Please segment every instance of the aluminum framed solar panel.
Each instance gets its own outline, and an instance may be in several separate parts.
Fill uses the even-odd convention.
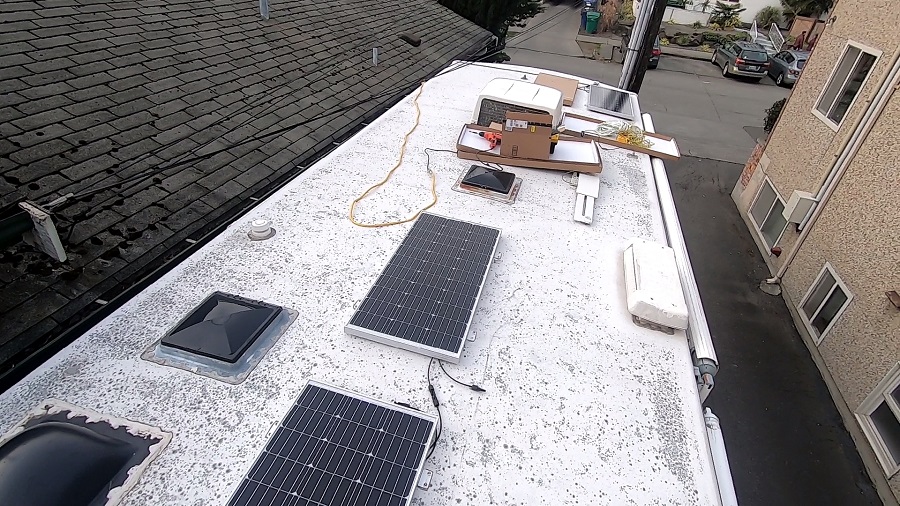
[[[271,438],[230,500],[228,506],[363,506],[409,506],[435,432],[435,417],[401,406],[387,403],[310,380]]]
[[[597,85],[591,85],[589,91],[589,97],[587,109],[597,112],[604,113],[631,121],[635,121],[635,114],[630,94],[619,90],[611,89]]]
[[[455,363],[459,361],[471,324],[473,316],[499,241],[501,230],[426,213],[419,217],[345,327],[348,334],[376,341]]]

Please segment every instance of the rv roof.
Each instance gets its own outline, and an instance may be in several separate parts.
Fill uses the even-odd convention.
[[[601,186],[592,226],[572,220],[575,192],[564,172],[509,168],[525,181],[513,206],[451,190],[451,185],[471,164],[450,153],[430,152],[439,198],[434,213],[503,230],[472,325],[476,340],[466,343],[460,363],[446,368],[461,381],[476,383],[488,391],[481,394],[457,385],[437,371],[432,376],[441,404],[444,428],[436,450],[424,467],[434,473],[430,488],[414,493],[418,504],[717,504],[719,500],[687,339],[682,331],[670,335],[634,325],[626,307],[621,255],[630,237],[666,242],[649,158],[616,149],[603,151]],[[175,434],[122,504],[225,504],[240,482],[308,380],[320,381],[389,402],[399,401],[435,415],[426,384],[428,357],[344,334],[344,326],[412,224],[371,229],[355,227],[347,218],[349,203],[392,167],[415,115],[412,95],[401,102],[32,373],[0,396],[0,429],[8,429],[43,399],[52,397],[99,412],[158,426]],[[140,359],[142,352],[213,291],[227,292],[297,310],[299,316],[243,383],[235,385]],[[533,80],[538,71],[522,67],[475,64],[426,82],[420,99],[421,123],[408,142],[406,159],[390,183],[359,205],[356,217],[369,223],[396,220],[412,215],[431,199],[424,148],[451,150],[483,87],[497,77]],[[278,232],[269,240],[252,241],[246,236],[252,219],[269,218]],[[595,118],[603,115],[586,111],[587,92],[578,91],[572,110]]]

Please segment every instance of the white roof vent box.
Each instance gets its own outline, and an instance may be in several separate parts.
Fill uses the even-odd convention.
[[[473,115],[473,123],[483,126],[490,126],[491,122],[501,124],[505,123],[507,111],[527,113],[543,113],[550,114],[553,118],[554,127],[560,124],[562,117],[563,95],[559,90],[525,81],[499,78],[488,83],[479,95]]]
[[[660,244],[639,239],[632,239],[624,253],[624,263],[627,306],[632,315],[649,322],[674,329],[686,329],[688,325],[688,312],[672,248]]]

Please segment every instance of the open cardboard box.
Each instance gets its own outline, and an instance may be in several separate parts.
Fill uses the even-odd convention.
[[[551,115],[508,112],[506,123],[500,129],[481,126],[474,124],[468,124],[463,127],[457,141],[457,154],[459,158],[484,162],[491,162],[522,167],[593,173],[601,173],[602,167],[599,145],[590,138],[561,137],[555,147],[554,152],[550,154],[552,127]],[[501,144],[492,149],[488,140],[478,134],[481,132],[498,133],[502,135]]]
[[[680,159],[680,151],[674,138],[655,133],[645,132],[645,138],[650,143],[650,147],[646,148],[620,142],[612,138],[596,136],[585,137],[600,143],[643,153],[664,159],[675,160]],[[594,131],[598,125],[606,122],[603,120],[566,112],[563,116],[561,124],[570,132]]]

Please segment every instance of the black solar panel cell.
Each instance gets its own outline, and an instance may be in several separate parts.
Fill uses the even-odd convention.
[[[433,433],[434,420],[388,407],[322,386],[310,383],[304,390],[268,443],[229,502],[229,506],[344,505],[401,506],[409,503]]]
[[[402,348],[404,342],[417,344],[416,350],[430,355],[425,347],[446,352],[438,358],[459,355],[500,235],[500,230],[424,213],[416,222],[390,260],[349,322],[346,332],[371,339],[373,333],[397,340]]]

